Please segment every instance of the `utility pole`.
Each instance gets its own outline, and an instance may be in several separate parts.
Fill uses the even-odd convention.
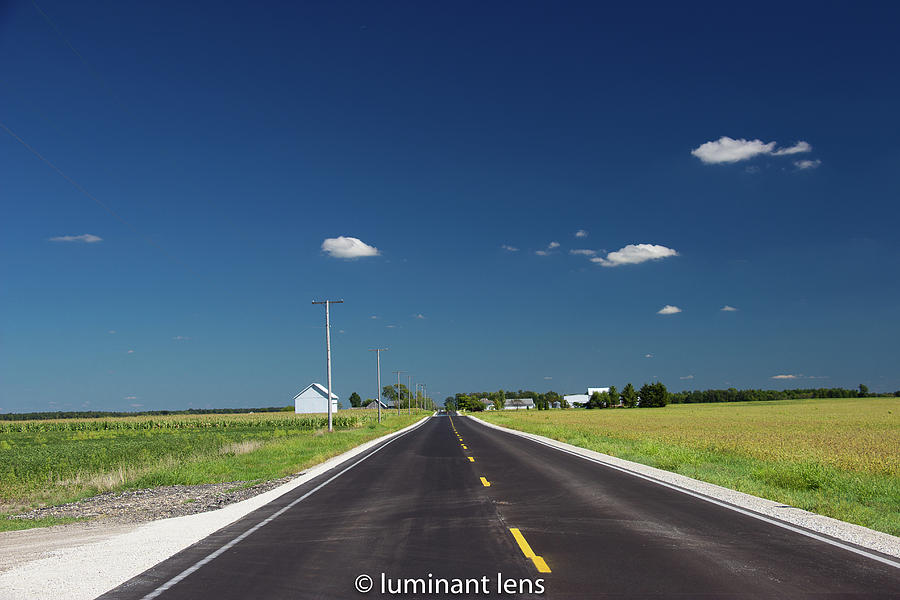
[[[423,389],[423,397],[422,402],[423,406],[426,410],[428,409],[427,394],[427,386],[424,382],[422,385]]]
[[[324,304],[326,317],[326,354],[328,397],[327,395],[328,417],[328,431],[333,432],[332,397],[332,381],[331,358],[330,325],[330,304],[334,304],[343,303],[343,300],[327,300],[325,301],[313,301],[312,304]]]
[[[410,391],[411,387],[411,375],[408,374],[408,392],[411,393]],[[408,399],[408,404],[407,409],[408,409],[407,413],[409,416],[410,412],[410,407],[412,400],[411,398]]]
[[[378,423],[381,423],[381,401],[380,399],[382,391],[381,392],[380,365],[380,352],[388,350],[387,348],[377,348],[368,350],[376,352],[377,362],[377,387],[376,400],[378,411]]]
[[[401,413],[400,407],[401,405],[400,401],[401,397],[400,380],[400,373],[406,372],[405,371],[393,371],[393,373],[397,374],[397,403],[398,417]]]

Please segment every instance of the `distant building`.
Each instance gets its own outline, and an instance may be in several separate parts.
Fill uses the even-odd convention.
[[[369,408],[374,409],[378,408],[378,404],[380,404],[382,409],[385,409],[393,407],[393,403],[387,403],[381,400],[370,400],[365,406],[365,408]]]
[[[594,392],[604,393],[605,392],[609,392],[610,387],[595,387],[593,388],[589,387],[586,394],[582,394],[568,395],[564,396],[565,401],[571,406],[584,406],[590,399]]]
[[[328,392],[326,388],[318,383],[312,383],[294,397],[295,413],[328,413]],[[338,412],[338,396],[333,393],[331,395],[332,413]]]
[[[518,399],[506,399],[504,402],[504,410],[519,410],[523,409],[527,410],[536,408],[532,398],[520,398]]]

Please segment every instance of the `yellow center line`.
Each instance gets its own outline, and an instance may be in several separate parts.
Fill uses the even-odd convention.
[[[468,456],[470,457],[467,457],[470,462],[475,462],[475,461],[474,457]]]
[[[480,479],[484,487],[489,487],[492,485],[491,484],[486,478],[482,476]]]
[[[467,450],[468,449],[466,445],[462,445],[462,448]]]
[[[536,555],[518,528],[510,528],[510,531],[515,539],[525,557],[532,560],[539,572],[544,573],[548,573],[552,572],[549,567],[541,556]]]

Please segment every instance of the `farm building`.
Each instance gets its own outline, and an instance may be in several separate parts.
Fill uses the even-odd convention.
[[[325,387],[318,383],[312,383],[294,397],[295,413],[324,413],[328,412],[328,406],[327,402],[328,392]],[[338,396],[333,393],[331,394],[332,412],[338,412]]]
[[[609,391],[609,387],[589,387],[586,394],[565,395],[564,398],[569,405],[574,407],[578,405],[585,405],[590,399],[594,392],[604,393]]]
[[[504,402],[504,410],[534,409],[535,405],[532,398],[519,398],[517,399],[506,399]]]

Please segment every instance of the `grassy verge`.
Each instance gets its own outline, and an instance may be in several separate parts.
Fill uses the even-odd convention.
[[[892,398],[861,398],[694,405],[672,405],[661,409],[530,411],[485,412],[477,415],[491,422],[677,473],[895,535],[900,535],[900,400]]]
[[[30,422],[32,425],[0,432],[0,530],[57,524],[60,520],[22,523],[7,516],[34,507],[63,504],[104,492],[153,487],[165,485],[237,482],[256,482],[278,478],[300,471],[361,444],[414,423],[428,412],[408,415],[385,414],[382,423],[378,425],[374,411],[353,411],[353,417],[340,422],[341,427],[329,434],[319,427],[319,421],[292,415],[239,415],[194,417],[109,419],[104,421]]]

